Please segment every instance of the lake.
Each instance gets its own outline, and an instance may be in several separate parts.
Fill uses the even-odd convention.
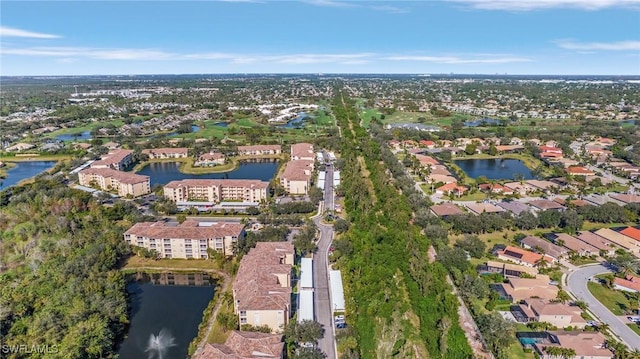
[[[279,163],[277,160],[258,160],[254,161],[244,161],[239,164],[238,168],[232,171],[220,173],[192,174],[186,174],[179,171],[180,162],[157,162],[151,163],[138,172],[138,174],[149,176],[151,186],[158,184],[164,185],[170,181],[186,179],[253,179],[265,181],[271,181],[277,171]]]
[[[72,134],[65,134],[59,135],[55,137],[57,140],[64,141],[85,140],[87,140],[91,139],[91,136],[90,131],[86,131],[84,132]]]
[[[7,177],[4,179],[0,179],[0,190],[6,189],[8,187],[17,184],[23,180],[33,177],[55,166],[56,161],[27,161],[25,162],[15,162],[15,166],[7,171]]]
[[[494,159],[476,159],[456,160],[453,162],[465,172],[467,176],[474,179],[483,176],[489,179],[515,179],[515,175],[518,174],[522,175],[524,179],[534,179],[532,172],[523,162],[517,159],[505,159],[498,158]]]
[[[119,358],[187,358],[189,344],[197,336],[198,327],[202,320],[204,310],[214,296],[215,282],[211,280],[207,274],[197,273],[191,274],[153,273],[155,274],[138,273],[128,276],[127,292],[129,296],[130,314],[130,324],[126,338],[121,344],[119,350]]]
[[[228,127],[228,123],[226,122],[218,122],[213,125],[220,127],[224,127],[224,128]]]
[[[304,127],[306,123],[307,120],[311,119],[311,115],[308,114],[304,112],[300,112],[297,117],[293,119],[288,121],[287,124],[278,126],[276,127],[283,128],[287,128],[287,129]]]

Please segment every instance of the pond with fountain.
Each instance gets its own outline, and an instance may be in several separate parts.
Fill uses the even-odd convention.
[[[203,318],[203,312],[214,296],[216,281],[205,273],[136,273],[128,275],[127,292],[129,297],[130,321],[126,339],[121,343],[118,353],[121,358],[146,358],[151,359],[186,358],[188,354],[188,346],[197,335],[199,326]]]

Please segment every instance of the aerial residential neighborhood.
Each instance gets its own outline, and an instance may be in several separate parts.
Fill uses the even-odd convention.
[[[135,359],[373,359],[384,358],[527,359],[630,359],[640,357],[640,95],[638,8],[637,0],[507,0],[385,1],[328,0],[298,1],[246,0],[177,2],[173,1],[2,1],[0,92],[0,358]]]

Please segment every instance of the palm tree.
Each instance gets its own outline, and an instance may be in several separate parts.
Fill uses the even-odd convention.
[[[546,268],[550,265],[549,264],[545,259],[546,258],[542,257],[535,261],[534,266],[535,266],[542,269],[542,268]]]

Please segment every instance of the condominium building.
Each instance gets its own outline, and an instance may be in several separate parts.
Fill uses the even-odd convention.
[[[247,156],[254,155],[277,155],[282,153],[281,145],[254,145],[252,146],[237,146],[238,155],[243,155]]]
[[[95,161],[91,164],[91,168],[110,168],[116,170],[121,171],[125,169],[132,163],[133,159],[133,151],[129,150],[121,149],[117,149],[103,156],[100,160]]]
[[[215,166],[224,164],[226,160],[226,156],[222,153],[216,152],[212,152],[210,153],[202,154],[195,160],[194,166],[200,167]]]
[[[150,180],[148,176],[140,175],[128,172],[124,172],[109,168],[88,168],[78,172],[79,184],[85,186],[94,187],[98,187],[106,191],[116,191],[120,197],[129,195],[133,197],[141,196],[150,193]]]
[[[315,158],[315,153],[312,144],[308,143],[299,143],[291,145],[291,160],[306,160],[313,161]]]
[[[233,284],[233,295],[235,311],[238,316],[240,325],[248,324],[254,326],[267,326],[275,333],[282,332],[291,315],[291,275],[295,254],[293,245],[288,242],[258,242],[255,248],[251,249],[241,260],[236,277]]]
[[[231,331],[224,344],[214,344],[208,343],[200,350],[196,351],[193,357],[195,359],[247,359],[251,358],[270,359],[282,359],[285,344],[282,340],[282,335],[256,332]]]
[[[307,194],[311,184],[311,179],[314,168],[314,160],[292,160],[286,164],[285,170],[283,172],[280,177],[280,182],[287,192],[291,194]]]
[[[172,181],[164,186],[164,195],[175,202],[200,201],[204,202],[217,203],[224,201],[240,201],[257,203],[267,198],[269,183],[264,181],[255,180],[207,179],[184,179],[186,180]]]
[[[150,159],[167,159],[188,158],[188,148],[158,148],[156,149],[148,149],[142,150],[142,153],[148,155]]]
[[[188,220],[180,224],[173,224],[162,222],[145,222],[137,223],[124,233],[124,240],[132,245],[156,251],[161,258],[205,259],[209,257],[206,249],[210,248],[229,256],[233,254],[234,244],[245,234],[244,225],[239,223],[217,222],[202,223],[194,220]]]

